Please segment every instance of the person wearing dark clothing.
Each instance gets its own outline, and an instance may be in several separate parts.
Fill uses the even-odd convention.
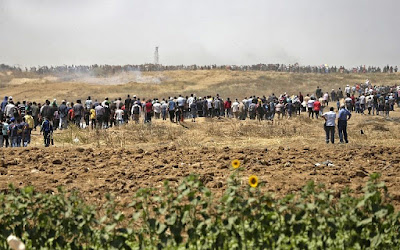
[[[31,107],[32,115],[32,116],[34,120],[34,128],[36,132],[36,128],[39,124],[39,119],[38,119],[39,114],[39,110],[40,110],[36,102],[33,102]]]
[[[75,124],[79,129],[81,120],[84,115],[84,111],[83,106],[81,102],[81,100],[77,100],[77,104],[76,102],[73,106],[74,114],[74,120]]]
[[[42,107],[40,111],[40,116],[43,118],[41,119],[46,118],[50,121],[52,121],[54,113],[53,109],[50,105],[50,101],[48,100],[47,99],[45,103]]]
[[[130,95],[127,95],[127,99],[125,99],[125,104],[124,121],[126,122],[128,121],[130,116],[131,116],[132,100],[130,97]]]
[[[5,109],[5,108],[8,103],[8,98],[9,97],[5,96],[1,104],[1,109],[4,113]]]
[[[51,137],[52,131],[53,133],[53,128],[49,120],[45,117],[41,127],[41,132],[42,132],[44,137],[44,141],[45,147],[49,147],[50,145]]]
[[[340,143],[346,142],[347,143],[348,143],[347,130],[347,121],[350,120],[351,116],[351,113],[343,106],[342,106],[339,112],[338,119],[338,128]]]

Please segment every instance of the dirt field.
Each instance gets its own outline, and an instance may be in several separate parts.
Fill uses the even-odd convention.
[[[395,200],[396,207],[400,209],[400,109],[392,113],[390,118],[355,114],[348,125],[350,143],[345,145],[326,145],[324,139],[323,120],[309,119],[306,114],[290,119],[278,120],[274,123],[251,121],[238,121],[230,119],[200,119],[195,123],[187,121],[181,126],[169,122],[155,121],[151,126],[130,124],[122,127],[99,131],[71,129],[54,134],[55,146],[50,148],[44,148],[39,133],[34,131],[32,146],[25,149],[1,149],[0,154],[0,190],[6,190],[11,183],[18,187],[34,185],[38,190],[55,193],[57,186],[63,185],[67,190],[77,189],[81,191],[85,198],[95,203],[101,203],[104,199],[104,194],[108,192],[114,193],[120,202],[129,202],[134,192],[141,187],[161,187],[164,179],[177,184],[183,177],[193,173],[198,174],[204,183],[214,191],[217,196],[224,190],[227,178],[232,171],[230,164],[233,159],[239,159],[245,170],[240,173],[245,184],[249,175],[254,174],[265,184],[264,189],[279,196],[297,191],[309,180],[313,180],[337,191],[349,186],[359,193],[368,179],[368,175],[374,172],[380,172]],[[103,88],[98,86],[75,83],[69,86],[48,82],[31,89],[33,85],[28,82],[24,85],[3,87],[1,92],[21,98],[42,99],[72,95],[76,97],[78,86],[84,92],[96,89],[98,95],[105,96],[107,91],[135,93],[134,83]],[[231,80],[235,78],[233,74],[239,74],[238,79],[246,78],[246,72],[203,72],[189,72],[188,79],[198,74],[199,79],[195,84],[184,85],[183,92],[205,89],[210,93],[215,93],[221,88],[221,93],[235,93],[220,77],[222,73]],[[325,82],[324,89],[330,89],[355,80],[362,81],[366,75],[335,76],[299,75],[286,74],[281,77],[274,73],[270,76],[288,84],[285,79],[297,78],[296,84],[303,81],[312,81],[304,89],[313,91],[318,82]],[[153,95],[160,96],[176,90],[162,90],[173,84],[169,82],[151,86],[144,91],[155,91]],[[368,75],[369,79],[381,77],[380,83],[394,84],[399,79],[398,75],[383,75]],[[281,90],[282,86],[277,86],[272,79],[271,84],[260,88],[268,93]],[[261,76],[259,72],[248,72],[249,82]],[[249,84],[247,92],[254,92],[259,87]],[[36,87],[45,87],[49,90],[42,95]],[[325,166],[326,161],[330,161],[333,165]],[[208,84],[201,82],[211,78]],[[170,72],[171,76],[180,72]],[[316,167],[316,163],[322,164]]]
[[[89,96],[100,101],[106,97],[115,98],[122,97],[124,100],[127,94],[136,95],[142,98],[164,98],[171,96],[196,94],[197,96],[214,95],[218,92],[222,97],[238,98],[242,99],[246,96],[255,95],[268,95],[272,93],[279,94],[286,92],[290,94],[296,94],[300,91],[304,93],[314,93],[317,86],[321,87],[323,91],[330,92],[333,87],[336,91],[339,87],[343,88],[348,84],[364,83],[367,78],[374,84],[381,85],[394,85],[400,83],[400,73],[392,74],[308,74],[253,71],[244,72],[240,71],[214,70],[196,71],[173,71],[136,73],[116,75],[109,78],[94,78],[67,76],[32,76],[23,74],[19,76],[8,75],[0,76],[0,91],[6,95],[11,95],[17,100],[30,100],[42,103],[47,99],[52,100],[56,98],[59,102],[64,99],[73,103],[78,99],[84,100]]]
[[[232,172],[230,162],[234,159],[240,159],[245,170],[241,174],[245,184],[249,175],[256,174],[265,185],[265,190],[279,196],[297,191],[310,180],[322,183],[334,190],[340,190],[348,186],[360,193],[370,173],[377,172],[382,173],[382,180],[386,182],[390,192],[395,198],[397,208],[400,204],[400,188],[399,159],[400,147],[388,146],[355,146],[350,144],[333,146],[298,146],[294,145],[269,148],[261,145],[257,148],[245,149],[226,148],[219,149],[206,147],[197,149],[184,149],[173,146],[162,146],[157,149],[145,151],[141,149],[111,149],[107,150],[92,148],[59,148],[41,149],[37,148],[25,149],[12,149],[2,150],[2,155],[0,175],[0,189],[5,190],[10,182],[17,187],[31,185],[44,192],[56,192],[56,187],[62,184],[67,190],[76,189],[81,191],[85,198],[95,203],[104,201],[104,194],[108,192],[114,193],[120,202],[129,202],[134,192],[140,187],[161,187],[164,180],[168,180],[173,183],[178,183],[183,177],[193,173],[198,174],[203,182],[218,195],[224,190],[227,178]],[[333,166],[324,166],[323,161],[331,160]],[[316,162],[322,162],[321,166],[315,167]]]
[[[77,189],[81,191],[85,198],[95,203],[101,203],[104,199],[104,194],[111,191],[120,202],[128,202],[136,190],[143,187],[161,187],[165,179],[176,184],[184,177],[192,173],[198,174],[216,196],[221,194],[232,171],[230,163],[234,159],[239,159],[245,169],[241,174],[244,185],[249,175],[254,174],[265,184],[264,189],[279,196],[297,191],[310,180],[325,184],[329,188],[339,191],[348,186],[360,193],[370,174],[376,172],[382,173],[382,180],[386,182],[390,192],[395,198],[396,206],[400,208],[400,147],[398,143],[400,136],[399,119],[400,111],[396,111],[390,121],[382,117],[370,117],[355,115],[349,123],[350,144],[333,144],[325,145],[321,119],[314,120],[303,117],[279,121],[274,124],[260,123],[253,121],[238,122],[227,119],[217,120],[200,119],[197,124],[186,122],[184,127],[166,122],[156,121],[152,126],[130,125],[99,132],[75,129],[56,133],[55,147],[43,148],[40,137],[36,134],[34,145],[30,148],[22,149],[4,149],[0,151],[0,189],[5,191],[10,183],[18,187],[33,185],[39,190],[47,192],[56,192],[58,186],[63,186],[68,190]],[[73,138],[80,138],[80,142],[74,145],[68,141]],[[115,138],[125,138],[124,143]],[[362,128],[364,135],[359,134]],[[328,160],[332,165],[327,166]],[[315,166],[316,162],[322,165]]]

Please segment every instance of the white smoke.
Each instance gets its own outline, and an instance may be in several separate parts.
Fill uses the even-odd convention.
[[[107,77],[97,77],[90,74],[82,74],[76,75],[76,74],[65,77],[60,77],[60,80],[65,81],[83,82],[84,83],[100,85],[116,85],[130,83],[136,83],[157,84],[161,84],[167,78],[160,73],[155,76],[151,75],[147,76],[143,76],[141,71],[131,71],[129,72],[124,72]]]

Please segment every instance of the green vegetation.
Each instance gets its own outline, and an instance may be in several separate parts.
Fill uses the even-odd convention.
[[[228,180],[225,192],[220,198],[215,198],[196,176],[188,176],[177,186],[172,186],[166,182],[163,190],[145,189],[138,191],[129,205],[117,204],[110,195],[106,196],[109,202],[98,208],[85,203],[78,193],[67,194],[60,188],[57,194],[38,193],[31,187],[17,190],[11,187],[7,192],[0,194],[0,249],[7,249],[6,238],[11,234],[18,236],[27,245],[27,249],[44,248],[55,249],[59,248],[74,249],[174,248],[208,249],[213,248],[236,249],[269,249],[273,248],[286,249],[362,249],[369,248],[384,249],[395,248],[400,243],[400,215],[391,204],[385,185],[379,182],[379,174],[372,174],[365,188],[363,197],[355,197],[350,190],[335,193],[313,183],[309,183],[297,195],[289,195],[281,199],[277,199],[261,191],[257,178],[253,176],[249,179],[249,183],[240,183],[240,166],[236,163],[234,173]]]

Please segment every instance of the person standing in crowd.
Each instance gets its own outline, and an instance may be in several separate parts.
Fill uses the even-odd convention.
[[[135,101],[133,106],[132,107],[131,114],[132,112],[132,120],[137,124],[139,123],[140,111],[141,113],[141,108],[138,102],[139,101]]]
[[[162,119],[163,121],[167,119],[167,115],[168,105],[164,99],[161,103],[161,113]]]
[[[2,112],[5,112],[5,108],[8,103],[8,96],[5,96],[1,104],[1,108]]]
[[[161,105],[159,101],[157,99],[153,105],[153,107],[155,119],[160,119],[161,111]]]
[[[313,108],[316,119],[318,119],[320,110],[321,108],[321,104],[319,100],[317,100],[319,99],[315,100],[313,104]]]
[[[118,126],[123,124],[124,122],[124,117],[123,119],[124,113],[124,112],[121,108],[117,106],[117,109],[115,110],[114,119],[116,121],[116,125]]]
[[[40,115],[41,119],[47,118],[49,122],[51,122],[53,118],[54,113],[53,109],[50,105],[50,101],[48,100],[46,100],[44,105],[41,107],[40,111]]]
[[[32,115],[32,111],[28,111],[24,118],[26,123],[27,123],[27,144],[30,144],[31,140],[31,136],[32,130],[34,126],[34,120]]]
[[[279,101],[279,103],[275,105],[275,113],[277,114],[278,118],[278,119],[283,118],[283,111],[284,105],[282,101]],[[282,114],[282,118],[281,116]]]
[[[150,99],[146,102],[145,107],[145,119],[144,123],[151,123],[151,118],[153,114],[153,105]]]
[[[232,103],[232,107],[231,107],[232,109],[233,117],[237,119],[239,118],[239,104],[238,99],[234,99],[236,100]]]
[[[90,110],[90,116],[91,128],[92,130],[96,128],[96,111],[94,106],[92,105],[91,109]]]
[[[197,102],[196,98],[194,98],[189,107],[190,108],[191,118],[192,118],[192,122],[196,122],[197,112]]]
[[[309,118],[313,118],[314,120],[314,101],[315,103],[314,97],[312,97],[308,100],[307,104],[308,112],[308,116]]]
[[[335,126],[336,114],[333,107],[331,107],[329,112],[324,113],[322,116],[324,118],[325,122],[324,127],[326,134],[326,143],[328,144],[330,140],[332,144],[334,144],[335,130]]]
[[[102,129],[103,127],[103,123],[105,112],[104,107],[100,104],[95,107],[96,117],[97,123],[96,121],[97,128]]]
[[[172,97],[171,97],[168,104],[169,117],[171,122],[174,122],[175,114],[176,104],[173,99]]]
[[[1,143],[0,147],[9,147],[9,121],[3,118],[2,127],[1,134],[2,132]]]
[[[67,128],[67,124],[68,108],[65,100],[62,100],[62,104],[58,107],[58,113],[60,121],[59,124],[59,128],[60,130],[65,129]]]
[[[14,112],[16,108],[16,106],[15,106],[13,101],[12,98],[9,98],[9,102],[8,103],[5,107],[5,111],[4,112],[7,118],[11,118],[14,117]]]
[[[31,107],[33,119],[34,119],[34,129],[36,132],[36,129],[39,124],[39,112],[40,110],[36,102],[33,102]]]
[[[347,126],[347,121],[350,120],[351,116],[351,113],[344,107],[346,106],[342,106],[339,112],[338,119],[338,128],[340,143],[348,143]]]
[[[225,116],[226,114],[226,117],[230,118],[232,115],[231,113],[232,103],[230,99],[231,98],[227,98],[227,99],[224,104],[224,107],[226,112]]]
[[[75,116],[75,125],[79,128],[81,127],[80,123],[81,123],[82,118],[84,114],[84,111],[83,106],[81,102],[81,100],[77,100],[77,102],[78,103],[74,104],[73,108]]]
[[[43,133],[44,141],[45,148],[50,146],[51,139],[51,135],[53,132],[53,128],[48,118],[46,117],[44,117],[44,120],[41,127],[41,133]]]
[[[19,146],[17,144],[18,137],[17,139],[18,133],[18,125],[14,117],[12,117],[11,116],[10,121],[11,122],[8,128],[8,134],[10,141],[11,147],[15,147]]]

